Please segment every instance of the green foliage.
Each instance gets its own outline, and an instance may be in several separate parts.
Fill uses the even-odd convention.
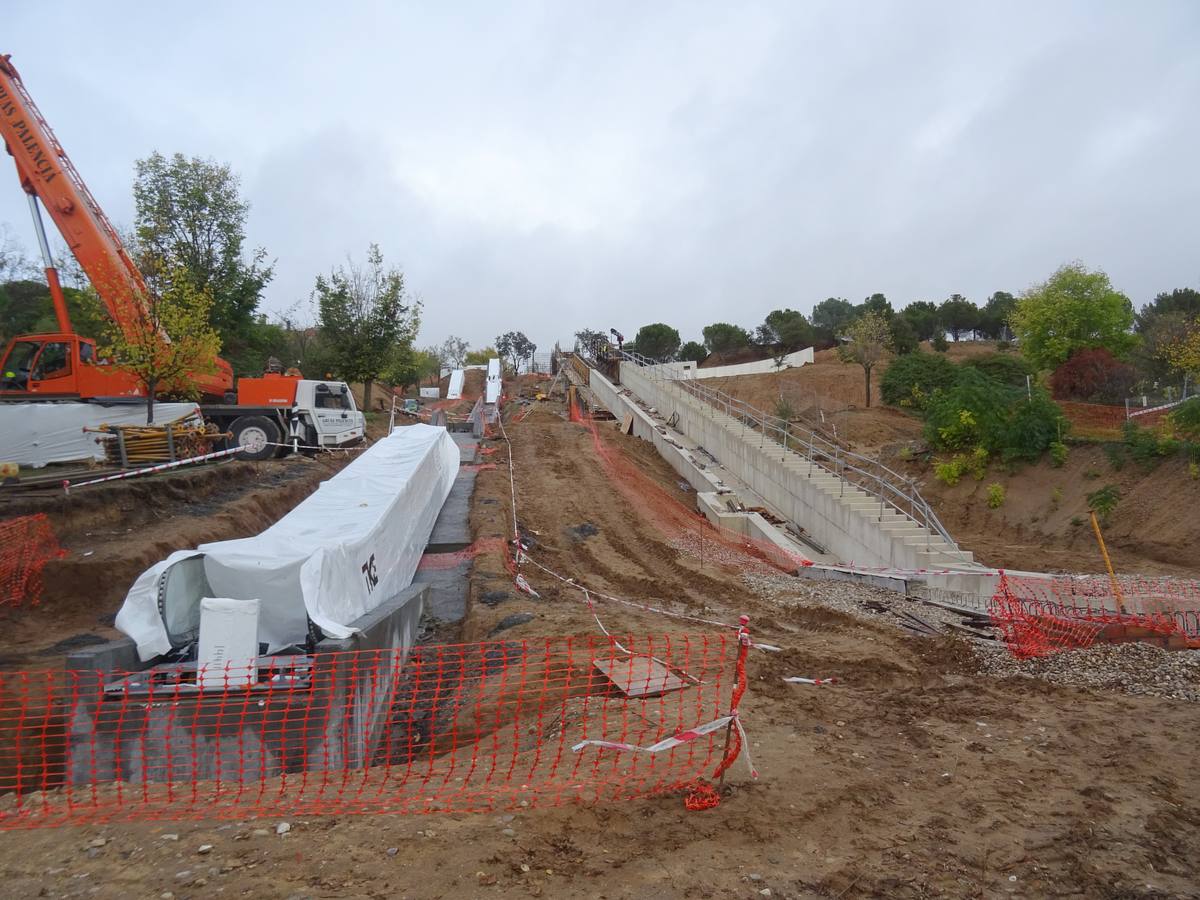
[[[147,423],[153,422],[153,406],[156,394],[163,392],[195,399],[199,395],[191,375],[215,372],[215,361],[220,351],[220,336],[209,324],[211,295],[177,272],[162,281],[165,286],[160,292],[151,292],[140,298],[144,314],[125,323],[123,328],[110,327],[96,349],[100,356],[115,359],[118,367],[137,377],[147,390]]]
[[[789,309],[777,309],[768,314],[764,322],[756,331],[755,342],[761,345],[774,347],[786,354],[813,345],[815,338],[814,328],[802,313]]]
[[[855,307],[855,316],[856,318],[867,313],[876,312],[890,319],[894,313],[891,303],[887,299],[885,295],[881,293],[875,293],[864,299],[864,302]]]
[[[1021,344],[1022,352],[1039,369],[1053,369],[1065,362],[1075,351],[1101,346],[1120,358],[1132,348],[1137,340],[1131,332],[1134,319],[1132,305],[1128,297],[1114,289],[1107,275],[1101,270],[1089,271],[1081,262],[1061,266],[1045,283],[1034,286],[1022,294],[1011,317],[1011,325]]]
[[[1180,442],[1166,435],[1158,435],[1151,429],[1142,429],[1133,419],[1125,421],[1123,428],[1124,442],[1130,457],[1147,469],[1153,468],[1165,457],[1179,450],[1181,446]]]
[[[944,334],[940,331],[935,334],[931,340],[932,349],[937,352],[944,353],[948,351],[949,347],[949,343]]]
[[[987,504],[990,509],[997,509],[1001,507],[1005,501],[1006,497],[1004,486],[998,483],[992,483],[987,488]]]
[[[916,352],[899,357],[890,364],[881,379],[881,394],[884,402],[892,405],[919,410],[924,410],[930,397],[937,389],[950,387],[955,381],[958,371],[957,367],[944,356],[920,352]]]
[[[1109,443],[1104,446],[1104,452],[1113,470],[1120,471],[1123,467],[1126,461],[1125,447],[1120,444]]]
[[[1191,460],[1188,464],[1188,469],[1189,475],[1192,480],[1200,480],[1200,463]]]
[[[1033,374],[1033,370],[1021,355],[994,353],[977,357],[964,361],[963,366],[975,369],[1001,383],[1024,390],[1026,383],[1026,377]]]
[[[897,314],[906,319],[911,326],[920,341],[930,340],[941,330],[937,305],[929,301],[914,301]]]
[[[900,315],[893,315],[890,320],[891,344],[893,351],[898,355],[902,356],[914,353],[919,347],[919,342],[916,332],[908,319]]]
[[[959,294],[954,294],[938,307],[939,320],[946,329],[950,331],[955,341],[959,340],[962,333],[971,331],[978,326],[980,318],[980,312],[977,306],[971,301]]]
[[[1087,506],[1103,521],[1106,521],[1117,505],[1120,498],[1119,489],[1114,485],[1108,484],[1086,495]]]
[[[468,351],[465,358],[465,365],[486,365],[490,359],[499,358],[499,352],[494,346],[489,346],[481,349]]]
[[[847,330],[847,341],[838,347],[839,358],[845,363],[856,363],[862,367],[865,377],[865,406],[871,407],[871,370],[887,356],[891,348],[891,333],[889,320],[885,314],[878,312],[868,312],[851,323]]]
[[[1056,468],[1061,468],[1065,463],[1068,457],[1068,448],[1066,444],[1057,440],[1051,442],[1049,446],[1051,465]]]
[[[982,447],[975,447],[970,456],[967,464],[970,471],[976,481],[980,481],[985,477],[989,455],[987,450]]]
[[[1185,401],[1173,410],[1167,417],[1171,425],[1179,434],[1192,441],[1200,441],[1200,397],[1194,397]]]
[[[991,296],[979,314],[978,329],[986,338],[994,340],[1002,340],[1008,337],[1011,333],[1008,322],[1016,304],[1016,299],[1009,292],[997,291]]]
[[[1085,520],[1080,516],[1075,516],[1070,520],[1070,524],[1075,527],[1079,527],[1085,525]]]
[[[829,333],[832,338],[838,337],[844,329],[855,317],[855,306],[848,301],[842,298],[831,297],[819,303],[814,307],[811,319],[813,326]]]
[[[694,341],[688,341],[680,347],[677,354],[677,358],[682,361],[692,361],[698,364],[704,361],[708,357],[708,352],[704,346],[698,342]]]
[[[750,334],[742,327],[726,323],[714,323],[702,329],[704,343],[710,352],[717,353],[722,353],[744,348],[750,344]]]
[[[410,345],[419,328],[419,302],[408,301],[403,274],[396,268],[386,268],[378,245],[370,244],[369,249],[365,268],[348,259],[347,265],[334,268],[328,276],[317,276],[313,295],[317,302],[322,341],[327,345],[334,374],[349,382],[364,383],[364,408],[370,408],[371,382],[381,375],[395,356],[397,345]]]
[[[997,454],[1006,462],[1024,459],[1035,459],[1055,441],[1063,424],[1059,409],[1040,387],[1034,390],[1031,399],[1022,396],[1023,392],[1002,384],[974,369],[962,368],[953,387],[935,391],[926,408],[925,436],[934,446],[944,449],[957,449],[969,446],[980,446],[990,453]]]
[[[506,361],[510,369],[514,372],[518,370],[520,361],[531,357],[536,351],[536,346],[522,331],[511,331],[498,336],[495,341],[495,345],[502,359]]]
[[[1135,318],[1135,330],[1142,335],[1152,328],[1155,322],[1164,316],[1179,314],[1188,319],[1194,319],[1200,315],[1200,292],[1188,287],[1158,294],[1153,300],[1139,311]]]
[[[135,210],[136,255],[140,269],[151,279],[151,289],[161,293],[167,287],[153,276],[157,272],[171,278],[186,277],[192,289],[212,296],[208,323],[219,333],[227,356],[237,371],[262,371],[252,347],[256,312],[264,288],[273,277],[273,267],[262,247],[245,253],[245,227],[250,205],[241,199],[239,180],[228,165],[175,153],[170,159],[157,152],[135,163],[136,175],[133,187]]]
[[[44,280],[20,279],[0,284],[0,339],[6,341],[18,334],[54,332],[59,330],[48,286]],[[110,321],[102,301],[89,285],[81,289],[64,286],[63,291],[73,329],[76,333],[93,338],[101,338]]]
[[[796,417],[797,412],[793,405],[782,394],[776,401],[774,409],[774,416],[786,422],[790,422]]]
[[[966,468],[964,459],[957,455],[946,461],[936,463],[934,469],[936,478],[949,486],[957,485]]]
[[[633,344],[636,352],[651,359],[658,360],[673,360],[680,347],[680,336],[677,330],[664,323],[653,323],[641,327],[635,337]]]
[[[1062,487],[1055,487],[1051,494],[1051,505],[1057,508],[1061,501],[1063,496]]]

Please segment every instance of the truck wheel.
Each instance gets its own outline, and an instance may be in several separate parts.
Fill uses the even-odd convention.
[[[280,433],[278,425],[266,417],[258,416],[244,416],[234,420],[231,426],[234,445],[242,449],[236,455],[238,459],[257,461],[267,460],[274,456],[277,448],[273,444],[280,442]]]

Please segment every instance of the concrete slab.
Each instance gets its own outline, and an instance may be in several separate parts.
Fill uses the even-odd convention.
[[[471,562],[470,558],[458,560],[450,567],[434,566],[418,569],[413,583],[428,586],[429,590],[426,605],[426,613],[440,622],[458,622],[465,618]]]

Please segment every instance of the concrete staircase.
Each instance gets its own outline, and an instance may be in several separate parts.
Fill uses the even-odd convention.
[[[678,429],[706,447],[725,466],[798,524],[823,542],[841,562],[870,567],[971,570],[978,568],[972,553],[945,539],[939,531],[871,493],[846,480],[822,463],[808,460],[805,446],[797,451],[764,434],[668,379],[647,377],[650,373],[631,363],[621,363],[622,384],[655,408],[665,419],[675,414]]]

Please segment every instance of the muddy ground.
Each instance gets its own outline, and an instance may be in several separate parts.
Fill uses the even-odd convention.
[[[510,421],[519,519],[536,539],[538,560],[614,594],[730,621],[747,612],[756,638],[783,649],[752,654],[743,716],[761,778],[755,784],[735,766],[720,807],[702,812],[686,812],[678,796],[503,814],[288,818],[289,832],[276,834],[280,818],[225,823],[167,822],[7,833],[0,841],[0,892],[6,896],[199,897],[825,897],[1021,896],[1150,897],[1200,896],[1194,861],[1200,851],[1200,793],[1191,781],[1200,708],[1195,704],[1062,687],[1022,679],[994,680],[978,677],[972,648],[953,638],[920,638],[836,612],[759,599],[748,590],[737,569],[679,552],[649,510],[630,504],[602,473],[589,432],[565,420],[559,404],[544,404],[519,425]],[[464,639],[483,638],[516,613],[533,617],[502,632],[507,638],[598,633],[579,597],[536,572],[527,573],[541,600],[513,591],[498,552],[477,557]],[[477,538],[505,536],[511,516],[509,476],[503,465],[480,473],[471,520]],[[601,440],[635,459],[653,481],[686,505],[689,496],[651,448],[602,424]],[[679,622],[607,604],[599,612],[609,630],[643,635],[678,630]],[[788,675],[836,676],[840,683],[825,688],[784,684]],[[508,448],[497,440],[491,460],[502,464]],[[117,604],[106,601],[89,611],[111,615]]]

